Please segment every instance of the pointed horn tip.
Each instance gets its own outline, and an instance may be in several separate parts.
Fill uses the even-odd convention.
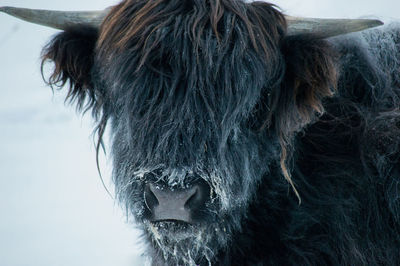
[[[380,20],[371,20],[371,24],[374,24],[376,26],[380,26],[384,25],[384,22]]]
[[[379,25],[384,25],[384,22],[379,20],[375,20],[377,21],[378,24],[379,22]]]
[[[364,20],[365,22],[365,29],[378,27],[384,25],[384,24],[385,23],[380,20],[374,19],[376,20],[370,19]]]
[[[13,13],[13,11],[14,11],[19,8],[8,6],[0,6],[0,12],[3,12],[7,14]]]
[[[5,6],[0,6],[0,10],[2,11],[6,11],[11,9],[15,9],[17,7]]]

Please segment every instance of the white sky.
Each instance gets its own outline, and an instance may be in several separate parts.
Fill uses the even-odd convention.
[[[89,115],[82,119],[71,107],[64,107],[62,93],[55,93],[54,97],[41,79],[39,71],[39,56],[41,48],[56,31],[28,23],[0,14],[0,202],[0,264],[7,266],[40,266],[44,265],[59,266],[86,266],[90,265],[103,266],[134,266],[144,264],[139,255],[141,249],[138,233],[131,225],[126,224],[123,213],[103,189],[96,170],[94,150],[91,137],[92,127]],[[359,0],[304,0],[280,1],[271,1],[281,7],[286,14],[315,17],[333,17],[352,18],[365,17],[382,18],[387,20],[400,18],[400,1],[396,0],[365,1]],[[0,5],[5,5],[35,8],[74,10],[102,9],[117,2],[104,0],[70,0],[66,1],[54,0],[1,0]],[[112,188],[107,167],[103,167],[105,182]],[[106,164],[103,156],[102,165]]]

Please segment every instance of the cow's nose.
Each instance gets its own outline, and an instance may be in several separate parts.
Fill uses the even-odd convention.
[[[157,221],[181,221],[189,223],[193,223],[196,222],[196,218],[202,215],[198,213],[203,211],[210,192],[208,185],[201,183],[196,184],[188,188],[182,189],[173,189],[159,186],[156,184],[150,183],[146,185],[144,195],[146,205],[151,213],[149,220],[154,222]]]

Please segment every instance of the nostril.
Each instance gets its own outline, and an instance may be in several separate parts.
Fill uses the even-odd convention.
[[[159,205],[159,203],[156,196],[155,195],[152,191],[149,184],[148,183],[145,187],[144,196],[145,203],[148,209],[151,211],[157,206]]]
[[[190,198],[185,203],[184,207],[190,210],[199,210],[204,208],[205,204],[208,199],[210,192],[209,186],[207,184],[199,183],[193,187],[193,191],[194,191]]]
[[[193,189],[193,193],[183,206],[187,209],[191,209],[196,207],[201,200],[201,196],[200,193],[197,188],[195,188]]]

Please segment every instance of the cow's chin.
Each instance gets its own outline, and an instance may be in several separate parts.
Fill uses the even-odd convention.
[[[219,224],[212,223],[208,224],[192,224],[175,221],[160,221],[158,222],[145,222],[145,229],[147,234],[151,240],[156,253],[162,258],[158,258],[167,265],[207,265],[211,263],[217,254],[214,254],[227,245],[228,238],[228,232],[227,228],[223,227]]]

